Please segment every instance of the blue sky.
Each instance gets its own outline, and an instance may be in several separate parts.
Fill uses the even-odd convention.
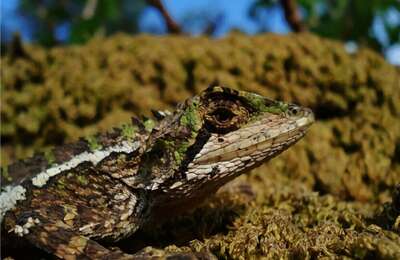
[[[216,15],[221,14],[223,15],[221,23],[216,34],[217,37],[222,36],[229,32],[232,28],[236,28],[249,34],[253,34],[257,32],[259,28],[256,22],[249,17],[248,13],[251,6],[256,0],[221,0],[217,1],[209,0],[200,0],[196,1],[182,0],[169,0],[163,2],[166,8],[170,14],[179,24],[183,24],[185,16],[189,14],[200,14],[203,12],[207,12],[207,14]],[[287,33],[290,31],[282,12],[279,8],[277,8],[271,12],[266,20],[269,31],[277,33]],[[156,10],[152,8],[147,8],[144,12],[141,18],[140,24],[142,31],[146,31],[146,27],[152,24],[162,27],[163,23],[162,19]],[[200,28],[196,28],[196,26],[191,26],[191,33],[195,34],[201,32]],[[211,6],[213,10],[209,10]]]
[[[252,34],[256,33],[260,26],[252,20],[248,14],[250,7],[255,0],[199,0],[195,1],[185,0],[169,0],[163,2],[171,15],[175,20],[194,35],[199,34],[202,30],[205,23],[204,19],[199,19],[197,22],[187,25],[185,18],[188,14],[202,17],[205,12],[209,16],[218,17],[220,25],[215,33],[215,37],[222,37],[232,29],[236,28],[247,33]],[[1,0],[1,35],[7,39],[16,31],[21,33],[23,40],[28,42],[33,40],[32,26],[27,19],[20,15],[17,11],[19,0]],[[262,18],[265,23],[264,27],[269,31],[276,33],[285,34],[290,31],[280,8],[273,8],[267,13]],[[153,8],[146,8],[140,17],[139,26],[140,30],[146,32],[150,32],[156,28],[158,32],[165,32],[165,26],[161,17],[157,11]],[[388,61],[394,64],[400,65],[400,43],[392,46],[385,51],[385,55]],[[379,18],[375,20],[373,31],[378,37],[380,41],[385,42],[385,35],[382,22]],[[68,33],[68,25],[58,27],[57,36],[61,39],[65,38]],[[400,24],[400,14],[393,13],[391,18],[395,23]]]

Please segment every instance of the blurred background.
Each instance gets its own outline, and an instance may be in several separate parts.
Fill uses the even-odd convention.
[[[221,37],[234,30],[249,34],[255,34],[265,32],[284,34],[294,31],[310,31],[322,36],[343,41],[350,51],[366,46],[382,53],[390,63],[400,65],[400,0],[280,0],[199,0],[195,1],[183,0],[170,0],[166,1],[150,0],[1,0],[1,41],[3,46],[18,32],[24,42],[34,42],[48,47],[65,44],[76,44],[83,43],[92,37],[108,35],[122,31],[132,34],[147,33],[162,35],[168,33],[182,33],[190,35],[209,35],[213,37]]]

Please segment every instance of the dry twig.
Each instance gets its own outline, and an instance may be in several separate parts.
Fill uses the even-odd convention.
[[[159,10],[163,17],[165,21],[167,26],[168,32],[178,34],[180,34],[182,31],[180,27],[172,18],[169,14],[164,6],[161,1],[162,0],[147,0],[147,2],[158,10]]]
[[[284,10],[285,17],[291,28],[294,32],[298,32],[307,31],[306,27],[302,21],[297,6],[296,0],[280,0],[281,4]]]

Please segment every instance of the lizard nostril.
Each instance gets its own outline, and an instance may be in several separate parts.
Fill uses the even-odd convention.
[[[217,139],[217,141],[221,143],[222,142],[224,142],[224,139],[220,137],[220,138]]]
[[[290,106],[288,111],[288,115],[291,116],[292,116],[296,117],[301,115],[302,113],[302,111],[300,107],[293,105],[294,106]]]

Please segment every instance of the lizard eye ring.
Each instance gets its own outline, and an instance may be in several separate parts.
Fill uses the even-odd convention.
[[[250,112],[246,104],[239,99],[235,99],[232,95],[225,93],[212,93],[204,98],[203,104],[205,111],[204,116],[204,120],[206,128],[211,132],[215,133],[224,134],[237,129],[245,122],[249,119],[249,114]]]
[[[231,106],[217,106],[212,109],[209,113],[205,115],[205,121],[207,129],[212,132],[223,134],[238,129],[243,122],[247,121],[248,117],[248,112],[243,108],[233,105]]]
[[[214,110],[211,114],[211,115],[215,120],[217,122],[223,124],[228,122],[233,119],[236,115],[228,109],[222,107]]]

